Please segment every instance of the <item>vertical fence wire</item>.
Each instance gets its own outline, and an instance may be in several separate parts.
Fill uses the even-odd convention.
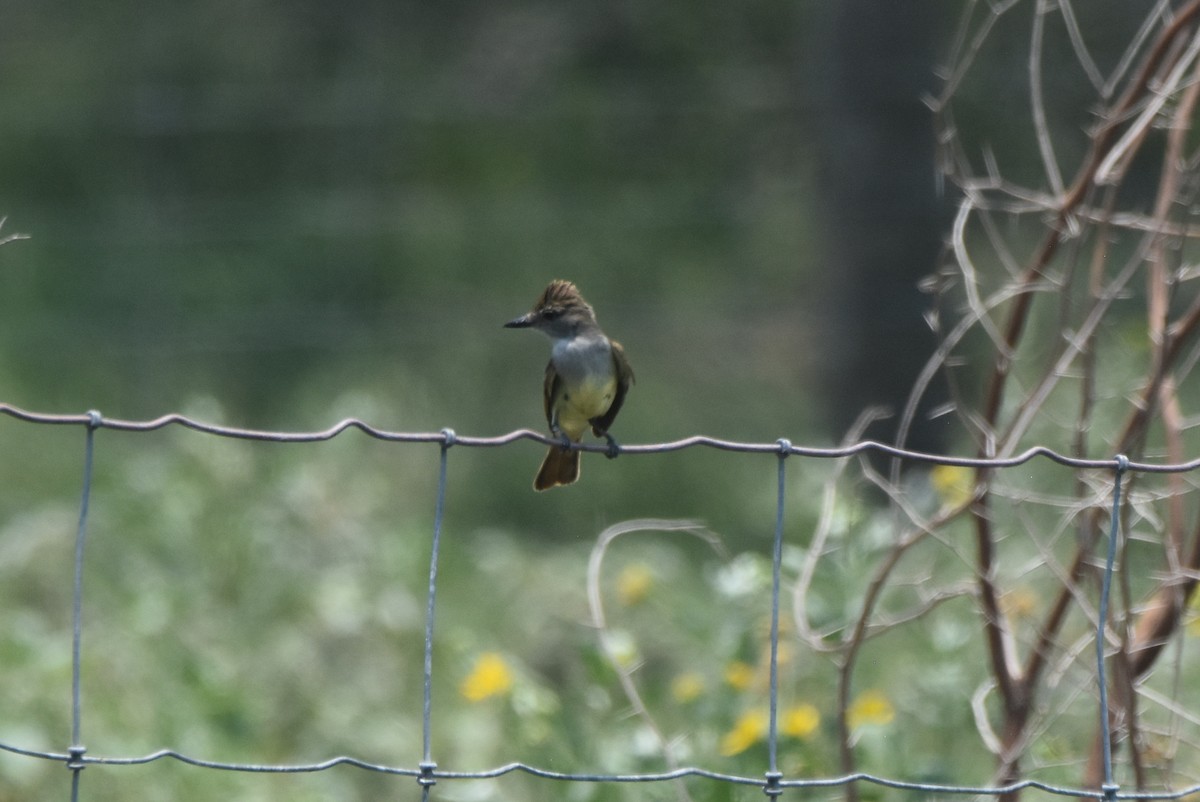
[[[773,799],[783,793],[779,783],[783,777],[778,768],[778,660],[782,549],[786,492],[786,461],[792,450],[790,441],[781,438],[778,443],[776,509],[772,558],[772,578],[769,665],[768,769],[764,794]]]
[[[1096,636],[1096,653],[1102,747],[1104,782],[1102,788],[1107,800],[1114,799],[1119,788],[1113,777],[1111,720],[1108,695],[1105,654],[1105,635],[1107,627],[1110,594],[1116,556],[1118,539],[1120,535],[1121,491],[1122,480],[1129,464],[1128,458],[1119,454],[1115,459],[1116,464],[1113,481],[1112,508],[1105,566],[1100,598]]]
[[[93,470],[95,431],[101,424],[101,414],[92,410],[88,415],[88,424],[85,430],[85,444],[81,496],[75,542],[72,600],[72,663],[71,742],[67,767],[72,772],[71,785],[71,801],[77,802],[82,771],[86,764],[82,760],[86,750],[82,742],[82,706],[81,702],[82,660],[82,586],[85,545],[90,504]]]
[[[430,562],[424,645],[423,694],[422,722],[423,732],[423,757],[419,766],[421,773],[418,780],[422,788],[422,801],[428,800],[431,789],[436,782],[434,775],[437,766],[432,756],[432,692],[433,664],[432,660],[438,561],[442,525],[444,516],[447,474],[448,451],[456,439],[454,430],[447,428],[442,430],[443,440],[441,447]]]

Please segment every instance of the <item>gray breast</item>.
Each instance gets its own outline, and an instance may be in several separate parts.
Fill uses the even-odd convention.
[[[603,337],[585,338],[577,337],[569,340],[561,340],[555,343],[552,352],[552,357],[555,367],[561,378],[569,384],[574,384],[583,381],[602,381],[614,372],[610,345],[607,339]]]

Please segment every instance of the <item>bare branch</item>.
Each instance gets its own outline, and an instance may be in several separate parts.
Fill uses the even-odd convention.
[[[1071,0],[1057,0],[1057,6],[1062,16],[1073,48],[1079,63],[1099,95],[1107,100],[1107,93],[1104,83],[1104,79],[1100,72],[1085,43],[1072,7]]]
[[[1141,141],[1169,98],[1179,91],[1184,74],[1191,68],[1200,51],[1200,29],[1193,36],[1186,50],[1161,85],[1154,92],[1149,101],[1132,125],[1101,161],[1096,171],[1095,182],[1101,185],[1117,182],[1119,174],[1124,172],[1135,149]]]
[[[1055,196],[1062,196],[1064,189],[1063,180],[1054,151],[1051,135],[1046,119],[1042,85],[1042,57],[1045,17],[1050,11],[1050,0],[1037,0],[1034,11],[1028,65],[1032,114],[1038,145],[1047,179]]]
[[[601,634],[609,632],[601,592],[601,572],[604,558],[612,542],[620,536],[642,532],[679,532],[699,538],[721,554],[722,549],[719,539],[697,522],[683,520],[637,519],[616,524],[607,528],[600,534],[590,556],[587,573],[587,593],[593,626]],[[617,676],[623,691],[633,711],[653,734],[668,766],[674,771],[680,768],[673,743],[664,734],[646,705],[633,678],[634,668],[629,666],[614,652],[610,639],[600,637],[601,648]],[[691,798],[685,783],[681,781],[674,784],[681,802],[690,802]]]

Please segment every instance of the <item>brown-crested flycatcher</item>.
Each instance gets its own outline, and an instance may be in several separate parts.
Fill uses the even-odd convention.
[[[594,435],[607,439],[609,458],[617,456],[618,446],[608,431],[619,411],[634,377],[622,346],[605,335],[598,325],[593,310],[572,282],[557,280],[551,282],[528,313],[503,325],[510,328],[533,328],[546,334],[554,341],[544,380],[544,410],[552,434],[563,439],[563,446],[551,446],[534,481],[534,488],[539,491],[575,482],[580,475],[579,451],[569,449],[569,442],[580,442],[589,425]]]

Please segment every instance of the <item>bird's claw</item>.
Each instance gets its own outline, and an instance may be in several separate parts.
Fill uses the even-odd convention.
[[[605,431],[604,436],[607,442],[607,448],[604,455],[609,459],[615,459],[620,453],[620,446],[614,437]]]
[[[562,451],[569,451],[572,442],[566,433],[562,431],[555,426],[551,428],[551,433],[559,439],[559,446]]]

